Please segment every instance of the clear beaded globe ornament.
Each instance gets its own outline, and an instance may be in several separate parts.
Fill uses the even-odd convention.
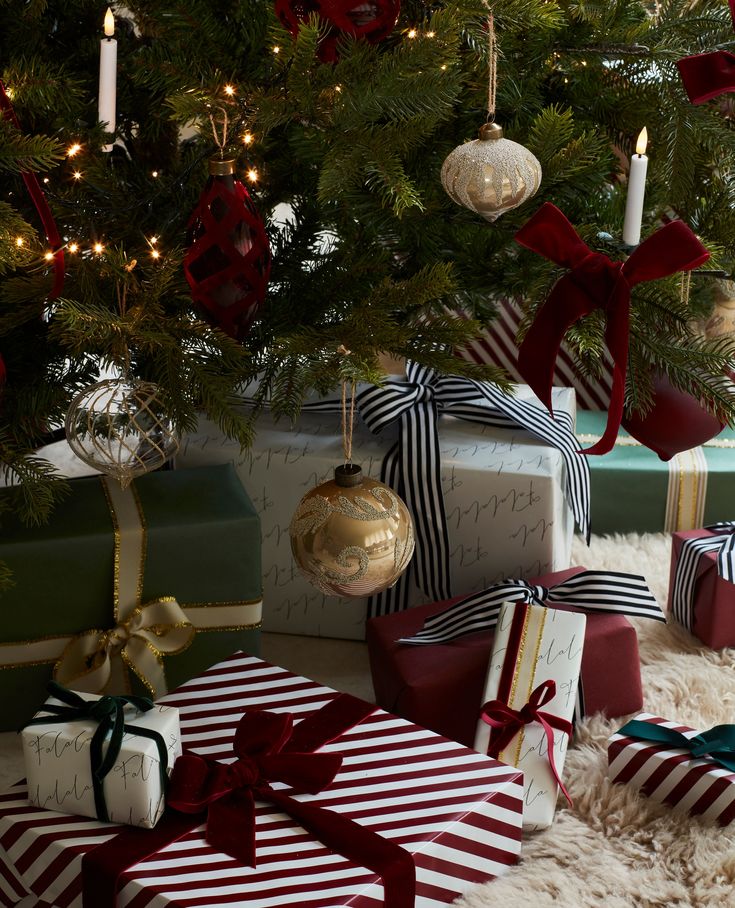
[[[101,381],[83,390],[72,401],[66,416],[65,429],[68,442],[77,457],[93,468],[116,478],[124,488],[136,477],[161,467],[175,454],[179,446],[178,436],[159,395],[159,388],[151,383],[123,377]]]

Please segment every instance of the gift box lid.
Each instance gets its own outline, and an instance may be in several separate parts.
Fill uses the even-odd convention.
[[[498,875],[517,860],[521,845],[522,773],[389,714],[379,710],[324,749],[344,755],[342,768],[332,785],[319,794],[295,796],[339,812],[393,840],[413,855],[417,871],[417,908],[448,904],[472,885]],[[122,903],[134,901],[137,908],[149,905],[231,904],[236,893],[240,904],[269,908],[302,902],[316,907],[382,905],[382,886],[375,874],[328,850],[275,807],[256,801],[257,869],[250,868],[212,849],[204,842],[202,827],[123,874]],[[292,713],[297,722],[337,696],[336,692],[252,657],[237,654],[161,700],[179,709],[184,747],[217,760],[231,760],[235,726],[244,710],[252,707]],[[22,784],[0,801],[0,823],[12,839],[24,829],[23,841],[12,852],[12,866],[7,852],[0,852],[0,891],[13,889],[12,879],[20,875],[24,886],[49,903],[80,906],[82,854],[108,838],[109,827],[75,817],[51,841],[44,836],[43,813],[29,811]],[[66,867],[62,875],[43,872],[53,863]]]

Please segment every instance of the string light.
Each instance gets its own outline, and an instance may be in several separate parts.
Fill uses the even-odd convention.
[[[43,183],[46,184],[50,183],[49,182],[49,178],[48,177],[44,177],[43,179]]]
[[[430,31],[426,33],[426,37],[430,38],[434,38],[435,37],[435,33],[434,31]]]
[[[54,253],[50,251],[47,251],[44,257],[46,261],[52,261],[54,257]]]
[[[281,49],[280,46],[276,45],[272,48],[274,54],[279,54]]]
[[[67,246],[69,252],[73,254],[77,252],[79,248],[77,244],[76,243],[72,243]]]
[[[250,145],[253,141],[253,136],[249,131],[242,136],[242,140],[245,145]]]
[[[71,158],[78,154],[82,149],[81,144],[77,143],[72,143],[67,150],[67,156]]]
[[[149,241],[150,245],[156,245],[158,241],[158,237],[156,236],[152,236]]]
[[[151,174],[153,178],[158,178],[159,174],[159,171],[155,170]]]
[[[448,68],[447,67],[446,64],[442,64],[440,67],[441,70],[444,71]]]
[[[104,247],[102,243],[98,242],[96,242],[93,247],[93,249],[96,254],[100,254],[104,251]]]
[[[415,39],[417,36],[417,30],[415,29],[410,29],[407,34],[407,37],[411,39]]]
[[[17,236],[15,242],[16,246],[20,248],[24,245],[24,238],[20,236]]]
[[[151,257],[155,260],[156,260],[160,258],[160,251],[155,248],[151,250]]]
[[[80,180],[82,177],[82,173],[78,171],[74,171],[73,176],[75,180]]]
[[[256,168],[252,168],[248,170],[247,175],[248,180],[253,183],[257,182],[259,176]]]
[[[336,86],[335,84],[335,92],[340,93],[342,92],[342,88],[341,85],[337,84]]]
[[[6,86],[6,93],[9,99],[13,100],[15,96],[15,92],[13,88],[9,86]]]
[[[224,86],[224,93],[231,97],[235,94],[235,88],[231,85],[229,84]]]

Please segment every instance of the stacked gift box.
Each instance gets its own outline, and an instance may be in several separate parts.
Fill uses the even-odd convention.
[[[201,469],[153,473],[139,478],[120,501],[120,488],[98,477],[73,480],[71,494],[59,503],[47,524],[28,528],[13,514],[4,514],[0,556],[13,573],[13,586],[3,594],[3,618],[0,647],[0,694],[3,704],[0,727],[14,730],[31,716],[43,698],[46,683],[62,659],[65,680],[81,676],[90,665],[112,654],[115,693],[125,693],[131,682],[141,693],[150,687],[137,671],[120,671],[119,649],[132,631],[132,612],[151,603],[153,627],[138,648],[146,657],[159,639],[160,609],[167,609],[172,599],[185,614],[171,625],[191,624],[191,634],[182,638],[180,627],[171,626],[177,652],[163,658],[166,683],[170,689],[238,648],[257,652],[262,604],[260,533],[257,514],[232,467],[216,466]],[[80,664],[75,667],[66,662],[81,648]],[[123,565],[120,560],[121,546],[127,550]]]

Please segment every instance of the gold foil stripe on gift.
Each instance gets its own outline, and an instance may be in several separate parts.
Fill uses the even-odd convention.
[[[46,635],[29,640],[0,643],[0,670],[13,668],[55,664],[65,648],[75,635]],[[199,609],[203,610],[224,607],[228,609],[240,609],[246,612],[243,618],[256,617],[249,612],[255,611],[258,620],[248,620],[225,624],[200,624],[195,620],[191,622],[197,632],[233,632],[257,629],[263,625],[260,617],[262,598],[237,601],[187,603],[181,606],[184,611]],[[100,636],[106,632],[102,629],[91,629]],[[40,649],[41,654],[33,654]],[[13,648],[17,649],[16,653],[12,652]]]
[[[702,448],[699,447],[677,454],[668,462],[669,474],[665,522],[664,531],[669,532],[690,530],[703,526],[707,486],[707,462]]]
[[[545,625],[548,609],[539,609],[529,606],[526,614],[511,688],[511,692],[508,702],[513,709],[520,709],[527,704],[536,685],[535,681],[536,671]],[[515,705],[514,698],[524,665],[524,656],[532,624],[537,622],[539,626],[536,634],[528,684],[527,689],[520,705]],[[515,751],[511,765],[518,766],[523,743],[525,736],[525,726],[517,733]]]
[[[715,438],[703,443],[700,447],[720,449],[735,449],[735,439],[725,439]],[[629,436],[618,436],[615,442],[616,447],[632,446],[633,447],[643,447],[642,443]],[[586,444],[593,444],[597,442],[601,439],[600,435],[581,433],[576,435],[577,440],[581,443]]]

